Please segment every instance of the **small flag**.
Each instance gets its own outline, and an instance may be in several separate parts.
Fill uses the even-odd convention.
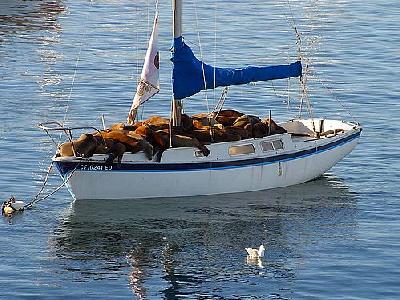
[[[160,89],[159,84],[159,60],[158,37],[158,13],[157,11],[154,20],[153,28],[152,33],[150,37],[149,44],[146,54],[145,59],[137,89],[129,114],[127,120],[127,124],[132,125],[135,121],[137,111],[139,106],[146,101],[159,92]]]

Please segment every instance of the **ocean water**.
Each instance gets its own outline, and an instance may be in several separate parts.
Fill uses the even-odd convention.
[[[400,65],[399,4],[395,0],[279,1],[191,1],[184,3],[184,34],[188,43],[204,61],[221,66],[236,66],[286,63],[300,55],[309,67],[308,87],[314,115],[359,121],[364,128],[360,143],[350,155],[318,180],[288,188],[257,192],[192,198],[121,201],[73,202],[65,188],[29,210],[12,218],[2,218],[0,222],[0,299],[400,299],[400,223],[399,196]],[[36,125],[41,122],[57,120],[73,125],[101,126],[100,115],[104,115],[107,124],[125,120],[140,72],[154,13],[153,1],[126,0],[116,1],[51,0],[35,1],[8,0],[0,2],[0,196],[3,201],[12,195],[27,202],[41,187],[54,147],[53,143]],[[273,118],[279,121],[299,115],[298,85],[294,79],[231,88],[225,106],[265,117],[272,108]],[[154,114],[168,116],[171,94],[170,64],[171,30],[171,7],[169,1],[160,1],[161,92],[146,104],[140,114],[144,118]],[[220,95],[220,91],[201,93],[185,101],[185,110],[190,113],[203,112],[213,108]],[[245,247],[256,247],[266,245],[265,257],[260,264],[246,261]],[[56,173],[49,177],[49,190],[62,183]],[[294,26],[299,30],[301,41],[300,53],[297,48]]]

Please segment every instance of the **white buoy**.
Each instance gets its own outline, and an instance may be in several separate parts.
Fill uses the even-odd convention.
[[[248,253],[248,257],[251,259],[257,259],[264,256],[264,253],[265,249],[264,245],[260,245],[259,249],[249,248],[245,248],[246,252]]]
[[[23,211],[25,207],[25,203],[22,201],[17,201],[13,195],[12,197],[4,202],[3,203],[1,207],[2,214],[3,214],[6,216],[10,216],[14,213]]]
[[[23,201],[16,201],[10,204],[10,205],[14,210],[18,211],[23,209],[25,204]]]

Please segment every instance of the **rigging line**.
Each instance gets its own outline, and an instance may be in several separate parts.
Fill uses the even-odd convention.
[[[139,74],[139,63],[140,65],[139,58],[139,33],[137,29],[136,32],[136,72],[135,76],[136,78],[137,84],[139,84],[139,80],[138,79],[140,75]],[[136,28],[139,28],[138,24],[140,19],[140,17],[138,17],[139,13],[139,10],[137,5],[136,7]],[[135,97],[135,93],[134,96],[132,97]],[[136,94],[136,91],[135,92]]]
[[[210,113],[210,107],[208,99],[207,85],[206,81],[204,64],[203,59],[203,54],[201,41],[200,34],[198,16],[197,8],[197,4],[196,0],[194,0],[194,4],[196,20],[197,35],[199,44],[201,62],[202,70],[202,74],[204,83],[205,93],[205,99],[206,103],[208,120],[209,124],[209,129],[210,139],[213,143],[213,136],[212,117]],[[215,85],[213,86],[214,90],[215,90]],[[215,73],[215,69],[214,67],[214,71]],[[214,79],[215,81],[215,77],[214,75]]]
[[[331,96],[341,105],[343,110],[346,111],[355,123],[359,123],[358,122],[351,112],[350,109],[348,109],[340,99],[341,98],[337,97],[333,91],[333,88],[330,87],[325,84],[320,78],[316,76],[315,79],[316,77],[317,82],[319,82],[322,86],[322,87],[326,89]]]
[[[207,112],[209,115],[210,111],[209,103],[208,99],[208,95],[206,87],[207,87],[206,84],[205,72],[203,58],[203,54],[201,41],[199,28],[198,15],[197,8],[197,4],[196,0],[194,0],[193,3],[194,3],[194,7],[196,20],[196,25],[198,41],[199,45],[200,55],[202,66],[202,72],[204,85],[205,91],[205,97],[207,109]]]
[[[32,199],[29,204],[26,205],[29,206],[37,200],[44,189],[46,185],[50,174],[54,164],[53,160],[48,167],[46,174],[41,187],[39,191],[37,193]]]
[[[67,104],[64,115],[62,125],[64,125],[66,121],[69,108],[69,105],[73,90],[76,76],[78,67],[79,64],[82,51],[83,41],[86,40],[87,29],[85,25],[84,28],[84,32],[81,39],[79,49],[78,55],[75,64],[74,71],[70,89],[67,101]],[[86,23],[87,25],[89,17],[89,13],[87,13],[85,24]],[[93,6],[93,2],[91,0],[89,4]],[[60,140],[61,138],[61,134],[63,133],[60,133]]]
[[[308,95],[308,90],[306,85],[307,81],[307,77],[309,72],[309,62],[304,56],[302,52],[302,41],[300,33],[297,28],[291,5],[290,0],[287,0],[289,11],[291,18],[287,18],[288,22],[291,23],[292,28],[295,32],[296,37],[297,53],[298,59],[303,62],[305,62],[305,70],[302,75],[300,80],[301,88],[301,93],[302,93],[300,101],[299,112],[299,117],[301,117],[303,105],[303,101],[306,100],[307,110],[312,120],[313,116],[312,105],[310,99]]]
[[[298,59],[302,60],[303,58],[302,49],[302,45],[301,36],[297,28],[297,24],[296,24],[293,12],[291,5],[290,0],[287,0],[290,16],[292,18],[288,18],[286,15],[286,19],[291,26],[295,33],[296,37],[296,43],[297,47]]]
[[[218,8],[217,1],[215,1],[214,16],[214,66],[213,73],[214,79],[213,83],[214,101],[213,105],[215,106],[216,104],[216,75],[217,57],[217,12]]]
[[[290,101],[291,87],[291,83],[290,78],[291,77],[287,78],[287,100],[285,101],[287,101],[286,105],[287,103],[287,110],[290,111]],[[288,55],[287,60],[288,58],[288,63],[290,63],[290,47],[289,45]]]
[[[290,106],[291,98],[290,100],[291,88],[291,83],[290,76],[287,81],[287,109],[289,112],[291,108]]]
[[[150,0],[147,0],[147,35],[150,35]]]
[[[63,119],[62,124],[64,126],[67,118],[67,114],[69,109],[69,105],[73,89],[77,72],[78,67],[82,50],[83,41],[86,35],[86,28],[83,35],[83,37],[80,43],[78,55],[75,64],[74,71],[71,83],[71,85],[67,101],[67,104]],[[60,135],[61,137],[61,134]]]
[[[53,191],[46,195],[40,198],[39,197],[40,193],[30,202],[23,207],[24,209],[28,209],[32,208],[33,204],[37,203],[46,199],[53,195],[68,183],[69,180],[81,164],[81,162],[79,162],[66,178],[63,178],[63,182],[56,188]],[[43,185],[44,185],[42,190],[41,191],[43,190],[45,185],[47,184],[47,180],[46,180]]]

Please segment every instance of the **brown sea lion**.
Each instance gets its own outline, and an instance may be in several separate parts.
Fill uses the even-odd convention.
[[[141,123],[149,125],[153,128],[159,130],[157,129],[162,129],[169,128],[170,124],[170,123],[169,119],[163,117],[157,116],[153,116]]]
[[[223,128],[225,132],[236,135],[239,135],[241,139],[247,139],[252,136],[251,135],[250,136],[248,130],[245,129],[241,127],[232,126],[228,126]]]
[[[102,137],[96,136],[95,137],[97,144],[97,146],[94,152],[94,154],[109,154],[108,159],[107,157],[106,162],[107,164],[112,163],[115,158],[117,158],[119,163],[121,162],[124,152],[126,152],[126,147],[125,145],[121,143],[108,138],[104,139]]]
[[[199,129],[205,126],[212,126],[218,123],[215,119],[213,119],[212,115],[210,115],[206,113],[202,113],[200,114],[196,114],[191,116],[192,121],[193,119],[193,124],[195,128]]]
[[[111,131],[114,130],[131,131],[135,130],[138,126],[140,126],[142,122],[136,122],[136,123],[132,125],[128,125],[124,123],[117,123],[113,124],[108,128],[106,129]]]
[[[137,140],[133,138],[128,136],[126,131],[122,130],[108,130],[104,131],[101,131],[101,136],[105,139],[111,139],[117,142],[119,142],[125,145],[126,146],[128,151],[135,152],[140,151],[139,147],[138,143],[139,144]],[[96,132],[96,136],[99,136],[98,132],[97,134]]]
[[[205,125],[200,121],[196,119],[195,118],[192,122],[194,129],[204,129]],[[209,127],[208,125],[207,127]]]
[[[117,158],[118,165],[119,164],[120,164],[124,153],[126,152],[126,146],[123,144],[119,142],[114,142],[109,149],[109,155],[105,162],[107,164],[112,164],[115,158]]]
[[[221,116],[236,118],[240,117],[240,116],[244,115],[244,114],[235,110],[229,109],[225,110],[221,110],[218,115]]]
[[[216,120],[218,123],[223,125],[224,126],[232,126],[235,121],[238,118],[232,117],[222,116],[218,116],[217,115]]]
[[[257,123],[261,122],[261,119],[256,116],[250,115],[243,115],[239,117],[238,117],[233,124],[233,126],[239,127],[243,127],[243,128],[248,124],[253,125]]]
[[[128,136],[137,139],[142,150],[145,154],[146,156],[149,160],[152,159],[153,155],[153,146],[145,139],[140,135],[135,133],[134,131],[129,131]]]
[[[202,143],[204,144],[208,144],[214,142],[222,142],[237,141],[241,139],[240,135],[230,130],[226,131],[225,129],[221,129],[214,127],[211,132],[208,130],[194,130],[192,135]]]
[[[195,114],[191,115],[192,120],[193,119],[198,119],[196,120],[201,119],[208,118],[209,114],[207,113],[197,113],[199,114]]]
[[[193,120],[190,116],[186,114],[182,114],[181,117],[181,128],[183,132],[191,132],[194,128]]]
[[[287,130],[286,130],[282,127],[276,124],[276,122],[271,119],[267,118],[265,118],[262,122],[266,125],[268,129],[267,134],[268,135],[280,134],[287,133]]]
[[[224,142],[237,141],[241,140],[241,137],[237,132],[227,131],[224,129],[221,130],[221,129],[214,128],[212,132],[213,134],[213,141],[216,142]]]
[[[265,123],[261,122],[257,123],[252,126],[252,137],[255,138],[260,138],[264,137],[268,135],[268,127]]]
[[[170,142],[166,142],[164,138],[158,133],[152,129],[149,125],[145,124],[135,129],[134,133],[139,135],[152,145],[154,149],[154,153],[160,149],[164,150],[168,147],[169,143]]]
[[[210,144],[212,141],[211,135],[209,130],[199,129],[195,129],[191,132],[191,136],[192,136],[197,139],[200,143],[205,144]]]
[[[73,142],[68,142],[61,144],[58,150],[59,154],[63,156],[89,157],[92,156],[97,146],[97,142],[92,134],[83,134],[76,140],[71,141]]]
[[[169,141],[171,137],[171,139],[173,147],[193,147],[197,148],[202,152],[204,156],[208,156],[210,152],[208,148],[200,142],[197,138],[181,135],[174,134],[170,137],[169,133],[164,131],[157,131],[157,133],[161,135],[167,145],[169,145]]]
[[[222,110],[218,113],[217,117],[215,112],[213,115],[217,122],[223,125],[224,126],[233,126],[233,124],[237,118],[241,117],[244,114],[234,110]]]
[[[63,157],[65,157],[78,156],[78,155],[73,149],[73,143],[71,142],[64,142],[66,143],[62,143],[58,148],[58,154]]]
[[[148,159],[152,159],[153,153],[153,147],[145,140],[139,135],[135,135],[133,131],[119,130],[107,130],[101,132],[102,137],[107,141],[111,140],[113,143],[106,142],[105,150],[103,145],[101,145],[96,149],[97,153],[114,153],[116,158],[119,154],[114,151],[122,151],[123,147],[114,144],[119,142],[125,146],[125,150],[132,153],[136,153],[140,151],[143,151]],[[96,136],[101,139],[99,135]]]

